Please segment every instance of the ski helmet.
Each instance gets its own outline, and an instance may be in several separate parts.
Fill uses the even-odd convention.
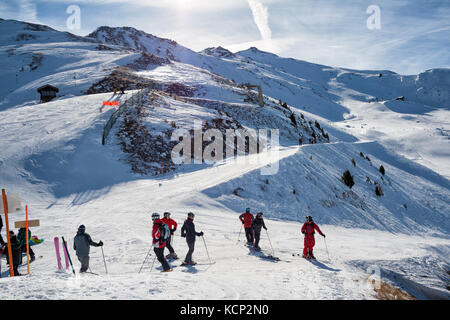
[[[169,212],[164,212],[164,217],[169,216],[172,214]]]
[[[195,217],[194,213],[190,212],[188,214],[188,218],[194,218]]]
[[[152,220],[154,221],[160,218],[160,214],[156,212],[155,212],[153,213],[152,214]]]
[[[262,216],[264,214],[262,212],[258,212],[257,215],[258,216]]]
[[[250,208],[248,206],[246,209],[247,214],[248,213],[250,212]]]
[[[84,225],[80,225],[78,228],[79,231],[83,231],[84,233],[85,229],[86,229]]]
[[[309,221],[313,221],[313,220],[312,216],[306,216],[306,220]]]

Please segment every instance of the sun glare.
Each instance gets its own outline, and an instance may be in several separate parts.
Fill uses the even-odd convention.
[[[174,4],[175,7],[181,9],[185,9],[189,7],[189,6],[193,4],[193,0],[172,0]]]

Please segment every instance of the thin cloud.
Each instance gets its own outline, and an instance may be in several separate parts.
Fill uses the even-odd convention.
[[[272,36],[272,32],[269,26],[268,19],[269,15],[268,10],[268,8],[266,7],[260,2],[256,0],[248,0],[248,3],[252,12],[254,21],[259,30],[260,33],[263,40],[270,40]]]
[[[32,2],[28,0],[17,0],[15,1],[18,6],[19,12],[19,20],[28,21],[26,22],[40,23],[39,19],[37,17],[37,12],[36,5]]]

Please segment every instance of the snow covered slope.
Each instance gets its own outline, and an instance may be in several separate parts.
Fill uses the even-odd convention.
[[[0,67],[1,71],[0,94],[0,110],[4,110],[13,106],[38,103],[40,97],[36,89],[45,84],[50,84],[59,88],[58,97],[65,97],[82,94],[89,88],[91,84],[105,77],[115,67],[131,63],[141,55],[134,52],[123,51],[97,43],[92,40],[76,36],[69,33],[56,31],[48,27],[11,20],[0,20]]]
[[[330,67],[278,56],[253,47],[243,51],[232,53],[222,47],[208,48],[197,54],[173,41],[156,37],[131,28],[100,28],[89,36],[107,43],[117,44],[130,48],[147,51],[151,53],[209,70],[240,83],[251,83],[261,85],[265,94],[277,100],[279,99],[300,110],[321,121],[327,120],[362,140],[374,140],[374,131],[377,136],[377,140],[385,146],[450,178],[449,151],[449,97],[450,69],[435,69],[426,71],[418,75],[403,76],[387,70],[362,71]],[[392,127],[401,134],[391,134]],[[402,96],[404,100],[394,100]]]
[[[407,275],[415,287],[430,288],[445,296],[445,272],[448,268],[448,261],[444,259],[449,246],[448,234],[449,190],[446,180],[414,165],[408,160],[394,157],[391,161],[375,144],[321,144],[282,148],[280,154],[281,160],[279,174],[261,177],[259,169],[273,160],[263,155],[260,162],[228,163],[193,171],[188,168],[154,179],[134,174],[119,159],[123,156],[118,146],[111,141],[105,146],[101,146],[101,130],[107,114],[97,112],[101,101],[117,99],[111,93],[58,100],[40,105],[39,109],[29,106],[3,111],[1,141],[10,146],[8,153],[2,155],[0,179],[11,193],[19,192],[30,206],[31,217],[41,219],[42,227],[33,229],[33,233],[50,240],[57,235],[66,237],[72,246],[71,238],[79,224],[84,223],[93,237],[104,241],[109,274],[104,276],[89,275],[74,277],[68,273],[56,271],[53,244],[49,240],[33,249],[44,257],[32,263],[32,285],[26,277],[2,282],[1,298],[74,299],[96,298],[129,299],[157,298],[296,299],[373,299],[376,293],[364,281],[374,256],[384,260],[379,262],[387,273],[386,261],[416,261],[420,270],[429,259],[435,259],[432,281],[421,277],[423,271],[411,270]],[[216,263],[183,269],[176,261],[174,272],[169,275],[160,275],[157,264],[150,273],[150,261],[141,274],[137,273],[149,247],[150,212],[170,210],[177,222],[182,222],[188,210],[197,213],[197,228],[204,231],[210,255]],[[256,256],[237,240],[240,226],[236,215],[248,204],[255,210],[264,210],[274,252],[283,261],[271,262]],[[300,252],[302,245],[298,221],[306,214],[313,214],[326,234],[331,261],[328,261],[325,243],[318,239],[316,253],[320,262],[313,264],[291,254]],[[155,110],[161,119],[169,116],[187,119],[209,110],[168,98],[172,109],[161,103]],[[356,186],[351,192],[337,179],[343,168],[349,168],[355,173]],[[365,182],[365,174],[382,184],[386,196],[377,200],[373,193],[373,185]],[[104,274],[100,251],[93,250],[91,267],[93,272]],[[194,258],[201,263],[208,263],[206,251],[199,240]],[[175,248],[182,258],[187,246],[177,232]],[[376,167],[381,159],[386,168],[386,181],[382,182]],[[266,234],[261,243],[265,254],[272,254]],[[196,281],[198,288],[195,292],[186,289],[187,281]],[[372,167],[366,158],[359,159],[358,150],[371,157]],[[357,160],[357,169],[351,169],[350,156]],[[243,191],[234,196],[234,187],[242,187]],[[17,213],[11,220],[22,219]],[[172,111],[184,109],[182,115]],[[158,290],[164,283],[167,290]],[[383,274],[383,281],[391,281]],[[367,229],[354,228],[356,224]],[[421,298],[437,297],[431,294]],[[401,207],[403,200],[408,207]],[[393,281],[393,285],[404,285]]]

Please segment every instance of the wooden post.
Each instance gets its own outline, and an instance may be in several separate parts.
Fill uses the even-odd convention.
[[[2,197],[3,205],[5,216],[5,222],[7,241],[8,249],[8,253],[10,272],[10,276],[14,278],[14,273],[12,256],[11,245],[11,241],[9,231],[8,211],[7,199],[5,189],[2,189]]]
[[[29,242],[28,225],[28,207],[26,204],[25,208],[26,216],[26,245],[27,263],[27,274],[30,274],[30,270],[29,255]]]

